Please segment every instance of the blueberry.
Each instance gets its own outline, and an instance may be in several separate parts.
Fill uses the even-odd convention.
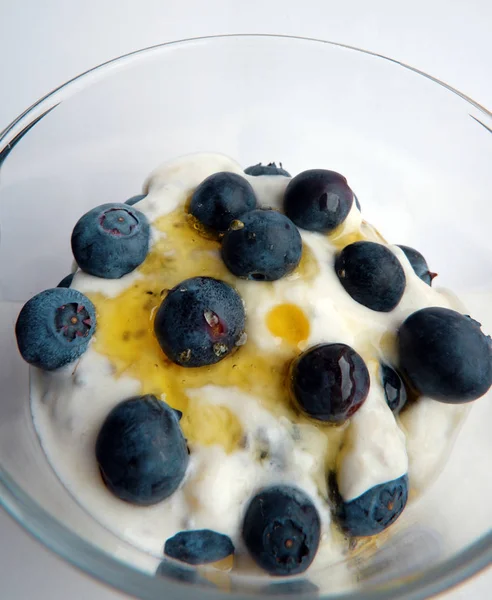
[[[144,194],[140,194],[131,197],[125,201],[125,204],[132,206],[136,204],[145,198],[146,198],[146,195]]]
[[[334,506],[334,517],[343,531],[350,536],[371,536],[380,533],[396,521],[405,507],[408,499],[408,476],[404,475],[394,480],[372,487],[360,496],[347,502],[341,498],[336,482],[336,478],[333,473],[329,479],[329,486]]]
[[[320,519],[316,508],[307,495],[297,488],[285,485],[278,485],[263,489],[252,498],[246,510],[243,523],[242,533],[245,544],[252,557],[258,565],[272,575],[292,575],[304,572],[314,559],[320,541]]]
[[[195,277],[183,281],[170,291],[158,309],[154,324],[155,334],[162,349],[170,360],[184,367],[197,367],[217,363],[233,351],[244,339],[245,314],[242,299],[234,289],[224,282],[208,277]]]
[[[275,596],[279,595],[286,596],[293,596],[296,598],[303,595],[314,594],[319,593],[319,587],[308,580],[304,579],[295,579],[291,581],[285,581],[270,584],[264,587],[261,591],[264,596]]]
[[[353,194],[347,183],[345,177],[333,171],[318,169],[313,169],[302,172],[292,179],[287,187],[284,198],[284,212],[298,227],[312,231],[325,232],[330,232],[342,223],[346,218],[353,204]]]
[[[130,398],[120,403],[108,414],[98,434],[95,451],[102,478],[109,490],[120,499],[136,505],[147,506],[155,504],[165,499],[175,492],[184,477],[189,459],[187,445],[179,425],[178,414],[164,402],[151,395]]]
[[[144,214],[126,204],[112,203],[99,206],[91,210],[79,219],[72,233],[71,241],[73,254],[78,265],[81,269],[94,276],[110,279],[118,279],[137,268],[145,259],[149,250],[150,229],[148,221]]]
[[[366,366],[360,355],[348,345],[336,343],[337,344],[320,344],[309,349],[296,358],[292,364],[290,372],[290,387],[293,400],[300,410],[307,416],[317,420],[336,424],[342,423],[356,412],[364,402],[368,394],[370,385],[370,377]]]
[[[74,361],[84,353],[96,328],[96,320],[95,309],[91,301],[77,290],[61,287],[46,290],[33,297],[25,304],[20,313],[15,326],[18,348],[25,361],[44,370],[52,371]]]
[[[192,196],[190,207],[190,213],[203,224],[210,228],[219,232],[223,232],[227,230],[231,222],[256,207],[257,202],[253,188],[245,178],[235,173],[225,172],[220,172],[207,177],[196,189]]]
[[[361,206],[357,196],[354,193],[354,201],[359,212],[361,212]]]
[[[402,380],[398,373],[391,367],[385,364],[381,364],[380,369],[381,381],[384,391],[385,398],[388,405],[394,414],[398,414],[406,403],[407,399],[406,389]]]
[[[372,242],[360,241],[351,244],[345,247],[336,258],[335,269],[340,282],[349,295],[357,302],[375,311],[384,312],[389,312],[397,306],[405,290],[406,280],[402,266],[394,254],[384,245]]]
[[[281,162],[278,168],[274,162],[263,166],[261,162],[252,166],[248,167],[244,170],[245,173],[251,176],[271,175],[276,176],[280,176],[291,177],[290,173],[283,169]]]
[[[216,562],[221,560],[229,556],[234,553],[234,546],[228,536],[219,533],[208,529],[201,530],[183,531],[166,541],[164,548],[164,553],[168,556],[177,560],[193,565],[197,565]]]
[[[70,274],[64,277],[59,283],[57,287],[62,288],[70,288],[71,285],[74,277],[75,273],[70,273]]]
[[[163,560],[159,565],[156,572],[156,576],[167,578],[176,581],[217,589],[216,585],[204,577],[200,575],[196,569],[179,565],[167,560]]]
[[[302,251],[302,239],[296,227],[285,215],[273,210],[258,209],[247,213],[243,215],[240,222],[226,232],[222,242],[222,257],[227,268],[236,276],[247,279],[261,281],[271,281],[279,279],[294,270],[300,262]]]
[[[399,347],[400,365],[404,373],[419,393],[446,403],[462,403],[474,400],[486,393],[492,383],[492,347],[490,337],[485,337],[480,328],[480,324],[468,317],[449,309],[437,307],[432,307],[419,310],[410,315],[401,326],[399,332]]]
[[[431,287],[432,280],[438,275],[429,271],[428,265],[425,259],[422,254],[413,248],[403,245],[397,246],[403,251],[414,271],[419,278]]]

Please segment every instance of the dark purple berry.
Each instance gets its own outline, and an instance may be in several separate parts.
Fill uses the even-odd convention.
[[[290,385],[293,401],[303,414],[317,420],[337,424],[342,423],[355,413],[360,407],[367,397],[370,385],[370,377],[366,366],[361,356],[350,347],[344,344],[320,344],[307,350],[294,360],[290,373]]]
[[[293,178],[288,185],[284,197],[284,212],[298,227],[309,230],[323,232],[331,232],[345,220],[351,209],[354,199],[353,194],[347,183],[345,177],[333,171],[318,169],[303,171]]]
[[[405,386],[399,374],[391,367],[385,364],[381,364],[380,369],[381,383],[383,387],[385,399],[389,407],[394,414],[398,414],[407,402],[407,394]]]

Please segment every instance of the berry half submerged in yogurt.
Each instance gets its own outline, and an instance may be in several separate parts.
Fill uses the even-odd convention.
[[[417,276],[430,286],[432,285],[432,281],[438,274],[430,272],[427,262],[422,254],[418,251],[413,248],[403,245],[397,246],[403,251],[405,255]]]
[[[408,498],[408,476],[404,475],[398,479],[380,484],[368,490],[360,496],[347,502],[338,495],[334,476],[331,479],[332,493],[335,498],[335,517],[342,530],[350,536],[359,537],[371,536],[382,532],[395,522],[405,508]]]
[[[277,163],[273,162],[266,165],[264,165],[261,163],[245,168],[244,172],[251,176],[262,176],[266,175],[273,176],[278,176],[291,177],[290,173],[283,168],[282,163],[279,163],[279,167],[275,164]]]

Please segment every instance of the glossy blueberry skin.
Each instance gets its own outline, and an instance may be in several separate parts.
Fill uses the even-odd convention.
[[[218,589],[216,585],[204,577],[200,575],[197,569],[180,565],[168,560],[163,560],[159,565],[156,572],[156,576],[171,579],[176,581],[198,585],[202,587]]]
[[[250,554],[259,566],[272,575],[292,575],[304,572],[314,559],[318,548],[320,536],[320,519],[316,508],[308,496],[297,488],[286,485],[277,485],[260,490],[250,501],[245,513],[242,530],[243,539]]]
[[[62,288],[70,288],[71,285],[74,277],[75,273],[70,273],[70,274],[66,276],[61,280],[57,286],[57,287]]]
[[[342,223],[346,218],[353,204],[354,196],[346,181],[345,177],[333,171],[318,169],[312,169],[300,173],[291,180],[287,187],[284,198],[284,212],[298,227],[308,230],[322,232],[330,232]]]
[[[120,403],[108,414],[99,432],[96,443],[95,452],[102,478],[107,487],[115,496],[129,503],[142,506],[149,506],[162,501],[174,493],[184,477],[189,460],[187,444],[180,427],[178,414],[164,402],[151,395],[132,397]]]
[[[370,383],[369,373],[362,357],[349,346],[344,344],[319,344],[300,354],[292,363],[290,373],[290,386],[292,399],[301,412],[311,418],[321,421],[339,424],[345,421],[357,411],[366,399],[369,391]]]
[[[359,537],[372,536],[380,533],[395,522],[405,508],[408,498],[408,476],[404,475],[399,478],[373,487],[360,496],[346,503],[340,496],[334,475],[330,478],[329,485],[335,504],[334,515],[336,520],[343,531],[350,536]]]
[[[394,414],[398,414],[407,402],[407,393],[404,383],[398,373],[391,366],[384,364],[380,364],[380,371],[381,383],[383,387],[385,399],[389,407]]]
[[[258,176],[267,175],[280,176],[291,177],[290,173],[283,168],[281,162],[278,168],[274,162],[263,166],[261,162],[252,166],[248,167],[243,171],[250,176]]]
[[[382,312],[389,312],[397,306],[401,299],[405,290],[406,280],[402,266],[394,254],[384,245],[372,242],[360,241],[346,246],[338,255],[335,262],[335,270],[340,282],[349,295],[357,302],[375,311]]]
[[[129,198],[125,201],[125,204],[132,206],[136,204],[145,198],[146,198],[146,194],[138,194],[140,195],[136,195]]]
[[[436,274],[429,271],[428,265],[425,259],[422,254],[413,248],[403,245],[397,246],[403,251],[414,271],[418,277],[428,285],[431,286],[433,278],[436,277]]]
[[[170,360],[184,367],[196,367],[214,364],[223,359],[240,345],[244,337],[245,315],[242,299],[234,289],[223,281],[208,277],[195,277],[183,281],[170,291],[158,309],[154,323],[155,334],[162,349]]]
[[[177,560],[193,565],[198,565],[216,562],[221,560],[229,556],[234,553],[234,545],[228,536],[219,533],[208,529],[198,530],[182,531],[166,541],[164,548],[164,554]]]
[[[411,314],[400,327],[398,342],[401,369],[416,390],[421,394],[446,403],[465,403],[476,399],[486,393],[492,383],[492,340],[483,334],[479,323],[470,318],[450,309],[435,307],[421,309]]]
[[[219,172],[208,177],[198,186],[193,194],[190,205],[190,213],[204,225],[218,232],[225,232],[232,221],[238,219],[245,213],[256,208],[257,200],[253,188],[245,178],[235,173],[225,172]]]
[[[150,236],[150,227],[146,216],[136,209],[126,204],[111,203],[98,206],[88,212],[79,219],[72,233],[71,243],[74,257],[79,267],[86,272],[95,276],[108,279],[118,279],[134,270],[144,261],[148,253]]]
[[[258,281],[272,281],[277,280],[293,271],[299,263],[302,255],[302,239],[297,228],[285,215],[273,210],[258,209],[245,214],[241,219],[242,226],[227,231],[222,241],[222,258],[227,268],[235,275],[241,278]]]
[[[19,350],[24,360],[29,363],[44,370],[51,371],[64,366],[78,359],[86,350],[96,328],[96,318],[95,309],[91,301],[77,290],[61,287],[46,290],[33,297],[25,304],[20,313],[15,326],[15,331]]]

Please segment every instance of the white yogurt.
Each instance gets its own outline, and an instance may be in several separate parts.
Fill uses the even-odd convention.
[[[76,365],[56,373],[34,373],[32,391],[32,410],[42,445],[56,473],[76,498],[98,520],[126,540],[160,557],[164,541],[182,529],[211,528],[227,534],[241,550],[240,528],[246,502],[262,486],[280,481],[298,486],[309,494],[320,512],[323,528],[321,546],[315,567],[341,559],[344,548],[333,543],[324,469],[327,440],[314,425],[295,426],[285,418],[277,419],[261,405],[258,399],[237,389],[217,385],[186,391],[189,396],[204,402],[226,406],[239,418],[247,441],[246,447],[226,455],[222,447],[193,444],[189,468],[184,483],[172,497],[157,505],[145,508],[129,505],[112,496],[100,479],[94,453],[95,440],[103,419],[114,405],[138,392],[140,385],[136,379],[114,376],[109,360],[90,348]],[[333,269],[336,249],[326,236],[301,230],[304,245],[309,247],[318,263],[319,273],[308,282],[294,274],[269,285],[239,280],[235,284],[246,305],[248,339],[263,350],[282,353],[279,341],[268,330],[264,319],[271,308],[280,303],[294,303],[302,308],[310,322],[310,334],[306,347],[322,342],[342,342],[351,346],[370,362],[371,387],[367,400],[349,422],[338,466],[338,482],[343,499],[352,500],[372,487],[409,473],[411,485],[419,490],[428,485],[448,455],[455,434],[468,409],[422,399],[396,420],[385,402],[375,357],[394,363],[396,331],[406,317],[419,308],[431,306],[453,307],[453,300],[418,279],[400,248],[390,247],[403,265],[407,282],[401,303],[390,313],[375,312],[353,301],[341,285]],[[222,155],[196,154],[169,162],[152,173],[143,186],[148,196],[137,205],[151,223],[187,201],[195,187],[206,177],[221,170],[244,174],[239,164]],[[98,292],[113,298],[140,277],[137,271],[118,280],[103,280],[78,271],[71,286],[83,292]],[[290,178],[278,176],[248,177],[262,206],[279,207]],[[364,227],[370,238],[379,239],[369,226],[361,224],[361,215],[354,205],[345,223],[342,234]],[[270,451],[268,460],[257,461],[257,443],[266,444]]]
[[[119,279],[105,279],[93,276],[78,269],[75,274],[72,283],[70,287],[76,289],[85,294],[99,293],[111,298],[116,297],[142,277],[138,271],[134,271],[125,275]]]

